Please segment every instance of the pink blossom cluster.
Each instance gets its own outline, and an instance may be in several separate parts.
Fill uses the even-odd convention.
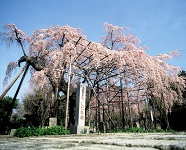
[[[167,54],[162,54],[155,56],[149,56],[146,52],[144,47],[140,46],[140,40],[131,33],[129,29],[112,25],[105,22],[104,27],[106,35],[102,37],[103,41],[100,43],[88,41],[85,36],[81,33],[80,29],[76,29],[69,26],[53,26],[47,29],[36,30],[30,37],[27,36],[13,24],[6,25],[10,29],[4,34],[6,37],[6,41],[11,41],[16,40],[20,42],[28,41],[28,56],[36,58],[37,60],[43,67],[43,71],[32,71],[32,82],[37,87],[51,87],[58,87],[63,86],[65,80],[67,84],[67,77],[71,71],[71,83],[74,87],[79,80],[90,80],[96,90],[96,84],[94,85],[93,83],[99,84],[98,94],[100,92],[100,101],[108,106],[112,103],[117,102],[121,100],[133,110],[136,111],[138,105],[144,105],[144,101],[151,99],[156,103],[164,103],[163,108],[170,112],[173,102],[180,102],[182,93],[185,86],[183,78],[177,76],[180,69],[167,63],[166,60],[172,59],[173,56],[179,56],[178,51],[171,52]],[[177,91],[172,88],[172,84],[176,87]],[[72,66],[72,70],[69,70],[70,63]],[[92,101],[92,107],[96,104]],[[9,72],[11,72],[11,67],[9,67]],[[134,114],[138,115],[139,112]]]

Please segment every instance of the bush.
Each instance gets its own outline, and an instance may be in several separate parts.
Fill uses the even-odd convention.
[[[133,127],[135,128],[131,128],[121,129],[116,131],[117,133],[120,132],[128,132],[139,133],[143,133],[147,131],[141,128]]]
[[[56,126],[52,127],[48,127],[38,128],[32,127],[30,128],[26,127],[17,129],[15,133],[15,136],[23,138],[24,137],[35,136],[50,135],[64,135],[69,133],[69,132],[65,127],[61,126]]]
[[[69,133],[69,131],[65,128],[61,126],[55,126],[53,127],[45,128],[46,131],[45,132],[46,135],[64,135]]]
[[[130,128],[124,129],[124,132],[131,132],[138,133],[142,133],[147,132],[145,130],[141,128],[133,127],[134,128]]]
[[[147,132],[152,132],[156,133],[161,132],[159,133],[163,132],[167,132],[165,130],[161,129],[152,129]]]
[[[16,136],[20,137],[24,137],[33,136],[35,134],[34,130],[35,132],[35,128],[34,127],[30,128],[25,128],[27,127],[23,128],[20,128],[16,130],[15,135]]]
[[[174,132],[172,133],[177,132],[175,130],[171,129],[166,131],[169,132]]]
[[[166,132],[175,132],[175,131],[171,129],[172,130],[168,130],[166,131],[162,129],[156,129],[146,130],[141,128],[133,127],[135,128],[130,128],[117,130],[114,132],[118,132],[116,133],[121,132],[127,132],[140,133],[148,133],[146,132],[153,133],[151,132],[155,133]]]

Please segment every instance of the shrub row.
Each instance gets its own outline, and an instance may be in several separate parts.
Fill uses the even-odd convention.
[[[64,135],[69,134],[69,132],[65,127],[61,126],[55,126],[53,127],[45,127],[41,128],[31,127],[30,128],[26,127],[20,128],[16,130],[15,135],[15,136],[23,138],[24,137],[35,136],[50,135]]]
[[[155,132],[153,133],[162,132],[176,132],[174,130],[170,130],[156,129],[147,130],[140,128],[135,127],[133,128],[121,129],[114,131],[118,133],[121,132],[128,132],[141,133],[148,133]]]

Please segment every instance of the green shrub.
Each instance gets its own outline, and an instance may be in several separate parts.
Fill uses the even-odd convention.
[[[44,134],[49,135],[64,135],[70,133],[68,131],[65,127],[59,126],[55,126],[53,127],[45,128],[46,132],[45,130],[46,133]]]
[[[35,136],[50,135],[64,135],[69,133],[69,132],[65,127],[61,126],[56,126],[52,127],[48,127],[38,128],[32,127],[30,128],[26,127],[17,129],[15,133],[15,136],[23,138],[24,137]]]
[[[114,131],[118,133],[121,132],[130,132],[139,133],[143,133],[147,131],[141,128],[134,127],[132,128],[121,129]]]
[[[151,129],[153,130],[148,130],[148,132],[152,132],[156,133],[160,132],[158,133],[167,132],[176,132],[172,129],[168,130],[158,129]]]
[[[175,130],[171,129],[169,130],[166,131],[168,132],[177,132]]]
[[[26,128],[20,128],[16,130],[15,135],[16,136],[20,137],[24,137],[33,136],[35,133],[35,128],[34,127],[28,128],[24,127]]]
[[[166,131],[162,129],[150,129],[152,130],[148,130],[148,132],[152,132],[156,133],[161,132],[159,133],[164,132]]]
[[[129,132],[140,133],[147,132],[145,130],[141,128],[134,127],[132,128],[125,129],[125,132]]]
[[[134,128],[120,129],[119,129],[115,131],[117,133],[126,132],[141,133],[145,133],[146,132],[153,133],[151,132],[155,133],[170,132],[175,132],[175,131],[171,129],[172,130],[166,130],[166,131],[162,129],[155,129],[147,130],[140,128],[134,127]]]

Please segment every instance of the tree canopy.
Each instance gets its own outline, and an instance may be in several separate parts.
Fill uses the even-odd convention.
[[[31,71],[31,82],[34,87],[40,90],[45,89],[45,91],[51,91],[55,94],[52,99],[55,100],[56,95],[60,92],[67,94],[68,74],[71,73],[71,80],[70,97],[74,95],[77,82],[84,82],[92,88],[92,97],[97,93],[100,104],[110,105],[116,103],[120,100],[134,110],[136,109],[137,105],[132,104],[142,104],[148,101],[159,106],[163,110],[167,113],[170,111],[173,104],[175,102],[181,103],[182,97],[182,91],[184,90],[185,84],[183,77],[178,75],[179,71],[179,67],[173,66],[165,62],[173,57],[179,55],[179,51],[174,51],[167,54],[160,54],[156,56],[151,56],[146,53],[146,47],[143,47],[138,38],[133,35],[129,29],[112,25],[112,24],[105,23],[104,25],[105,35],[100,43],[96,42],[88,41],[79,28],[73,28],[70,26],[53,26],[46,29],[39,29],[33,32],[32,36],[28,36],[13,24],[9,24],[5,26],[8,30],[0,35],[9,47],[14,41],[19,44],[24,55],[19,59],[18,63],[11,62],[8,66],[5,79],[6,83],[11,74],[12,70],[23,62],[25,62],[32,66]],[[94,101],[92,100],[89,105],[95,105]],[[177,90],[171,87],[173,83]],[[24,49],[27,44],[28,50]],[[135,114],[139,114],[138,110]],[[45,95],[47,98],[47,93]]]

